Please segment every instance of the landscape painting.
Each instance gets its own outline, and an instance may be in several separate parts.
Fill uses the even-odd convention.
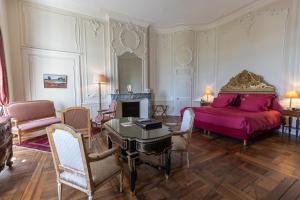
[[[44,84],[44,88],[67,88],[67,75],[63,75],[49,74],[44,74],[43,77]]]

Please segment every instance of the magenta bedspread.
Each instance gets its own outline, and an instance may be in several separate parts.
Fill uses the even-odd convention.
[[[195,120],[199,123],[204,122],[202,123],[207,123],[213,125],[220,126],[233,129],[240,130],[247,134],[251,134],[257,131],[269,130],[280,126],[281,122],[281,113],[277,111],[273,110],[266,111],[260,112],[253,112],[243,111],[233,107],[221,108],[216,108],[209,106],[205,106],[203,107],[193,107],[195,114]]]

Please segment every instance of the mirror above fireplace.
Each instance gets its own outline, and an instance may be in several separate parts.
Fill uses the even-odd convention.
[[[118,81],[119,91],[122,95],[128,93],[128,85],[131,89],[133,93],[139,93],[143,91],[143,79],[142,81],[143,73],[143,61],[133,53],[125,52],[125,53],[119,56],[118,57]]]

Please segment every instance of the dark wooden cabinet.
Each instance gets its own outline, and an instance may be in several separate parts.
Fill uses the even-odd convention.
[[[11,160],[13,155],[12,148],[12,136],[13,138],[11,131],[11,122],[9,118],[0,118],[0,172],[4,169],[5,165],[12,167],[12,162]]]

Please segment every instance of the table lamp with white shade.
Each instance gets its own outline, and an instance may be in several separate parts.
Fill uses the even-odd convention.
[[[289,105],[289,109],[292,109],[292,99],[300,98],[300,96],[298,92],[294,91],[290,91],[286,92],[284,96],[285,96],[285,97],[290,99]]]
[[[204,96],[201,96],[193,100],[195,102],[200,102],[200,105],[206,104],[210,104],[208,103],[212,102],[213,98],[213,93],[214,95],[212,88],[208,87],[205,90]]]
[[[214,94],[212,88],[208,87],[205,89],[204,97],[202,99],[206,102],[210,102],[210,100],[213,96]]]

